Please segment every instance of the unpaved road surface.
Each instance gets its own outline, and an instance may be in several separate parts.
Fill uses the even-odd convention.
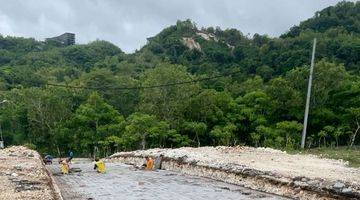
[[[321,158],[314,155],[292,155],[282,151],[268,148],[261,148],[245,147],[241,146],[237,147],[226,147],[220,146],[218,147],[204,147],[196,148],[186,147],[175,149],[151,149],[142,151],[126,152],[121,152],[113,155],[113,157],[124,154],[131,154],[137,156],[143,156],[147,155],[154,156],[162,154],[166,157],[173,158],[179,158],[185,156],[188,162],[194,161],[199,165],[209,166],[240,165],[253,169],[264,171],[270,171],[286,177],[292,177],[301,176],[316,179],[325,179],[331,181],[340,181],[349,182],[356,185],[360,184],[360,168],[352,168],[347,166],[344,161]]]
[[[131,164],[139,166],[143,163],[144,157],[149,156],[155,158],[159,158],[162,154],[164,162],[162,168],[168,170],[180,172],[184,174],[199,176],[247,187],[252,189],[294,198],[299,199],[334,199],[338,198],[347,199],[360,199],[360,168],[350,168],[347,163],[340,160],[325,159],[312,155],[292,155],[282,151],[268,148],[257,148],[242,146],[231,147],[219,146],[217,147],[201,147],[197,148],[185,147],[174,149],[159,149],[159,148],[116,153],[110,157],[109,161],[116,163],[120,163]]]
[[[107,174],[98,174],[92,169],[93,165],[90,161],[78,161],[74,160],[70,168],[80,168],[82,172],[65,175],[60,175],[59,166],[55,164],[46,167],[52,172],[65,200],[95,199],[100,200],[122,199],[131,200],[153,200],[151,199],[166,200],[172,199],[181,200],[216,200],[220,199],[225,200],[235,200],[259,199],[266,200],[285,199],[278,196],[274,196],[264,193],[251,190],[238,186],[204,178],[182,175],[178,173],[163,170],[157,171],[148,171],[136,170],[131,166],[119,163],[106,163],[107,169]]]

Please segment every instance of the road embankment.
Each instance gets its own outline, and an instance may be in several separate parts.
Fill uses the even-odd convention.
[[[56,185],[54,187],[51,177],[48,173],[42,161],[40,156],[37,152],[22,146],[15,146],[0,150],[0,199],[13,200],[57,200],[61,198],[55,189]]]
[[[162,169],[176,171],[186,174],[210,178],[246,187],[252,189],[297,199],[360,199],[360,169],[348,167],[346,163],[340,160],[323,159],[312,155],[291,155],[282,151],[266,148],[236,147],[209,147],[193,148],[187,147],[176,149],[152,149],[140,151],[124,152],[120,152],[110,156],[109,162],[121,162],[138,166],[143,164],[145,156],[157,157],[163,155]]]

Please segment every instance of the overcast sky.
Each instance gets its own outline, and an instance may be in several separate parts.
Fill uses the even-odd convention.
[[[237,28],[245,34],[257,33],[278,36],[301,21],[313,16],[315,12],[331,5],[334,5],[341,0],[0,0],[0,34],[16,36],[31,37],[41,40],[67,32],[75,32],[77,43],[85,43],[98,39],[108,40],[117,45],[125,52],[132,52],[146,44],[146,38],[153,36],[169,25],[175,24],[178,19],[182,20],[190,19],[196,23],[199,27],[218,26],[222,28]]]

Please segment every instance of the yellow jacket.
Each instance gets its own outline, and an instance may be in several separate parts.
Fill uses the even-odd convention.
[[[98,170],[96,171],[100,173],[105,173],[106,169],[105,164],[102,160],[100,160],[96,162],[95,165],[94,169]]]
[[[61,172],[64,174],[68,174],[69,172],[69,165],[68,164],[64,159],[61,163]]]

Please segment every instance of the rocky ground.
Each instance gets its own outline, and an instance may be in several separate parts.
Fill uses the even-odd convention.
[[[51,183],[51,179],[47,173],[39,155],[36,151],[30,150],[24,147],[20,146],[15,146],[0,150],[0,199],[13,200],[49,200],[56,199],[54,191]]]
[[[281,151],[267,148],[235,147],[210,147],[192,148],[187,147],[176,149],[151,149],[143,151],[124,152],[116,153],[109,158],[114,162],[118,161],[130,164],[141,164],[143,161],[143,157],[149,155],[155,157],[164,154],[164,161],[163,168],[178,171],[189,174],[202,176],[240,185],[254,189],[300,199],[331,199],[335,198],[342,199],[360,199],[360,169],[348,167],[346,162],[339,160],[324,159],[311,155],[291,155]]]

